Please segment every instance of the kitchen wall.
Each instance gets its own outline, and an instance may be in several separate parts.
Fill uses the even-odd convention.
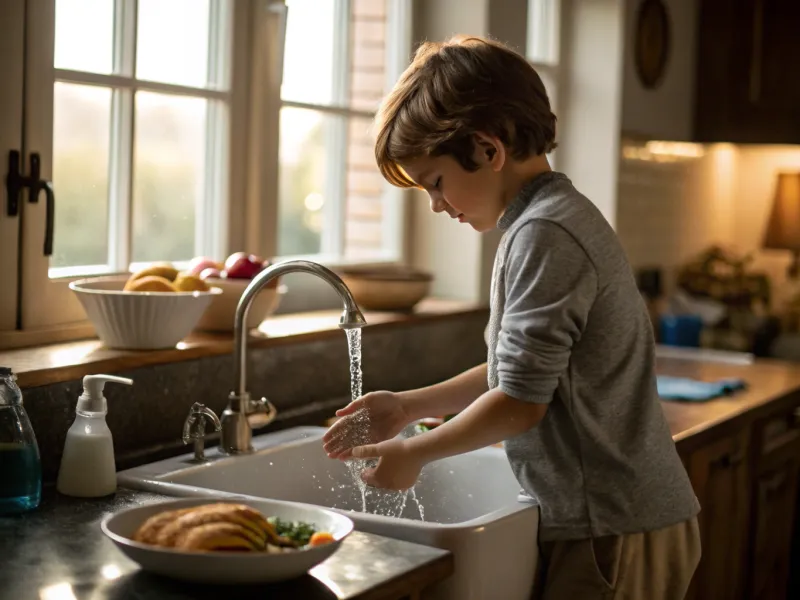
[[[672,289],[676,268],[711,244],[721,244],[738,252],[754,252],[754,267],[765,271],[771,276],[777,304],[784,301],[788,293],[785,274],[790,258],[786,252],[761,250],[760,246],[771,205],[776,173],[783,169],[800,171],[800,147],[782,146],[739,146],[728,144],[705,145],[626,141],[622,143],[620,156],[616,229],[633,267],[661,266],[664,270],[666,290]]]

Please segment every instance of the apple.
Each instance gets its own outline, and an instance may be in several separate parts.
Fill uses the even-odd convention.
[[[186,272],[193,275],[200,275],[205,270],[211,268],[218,270],[218,271],[222,269],[222,265],[218,262],[208,257],[198,256],[193,258]]]
[[[257,262],[253,260],[249,254],[242,252],[236,252],[227,258],[224,265],[224,269],[228,277],[234,279],[251,279],[261,271],[263,267],[262,262]]]
[[[209,267],[202,270],[199,274],[200,279],[205,280],[211,278],[223,278],[222,272],[218,269],[214,267]]]

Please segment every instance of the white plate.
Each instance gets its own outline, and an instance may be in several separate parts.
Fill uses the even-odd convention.
[[[104,519],[101,525],[102,530],[126,556],[141,566],[143,570],[181,580],[202,583],[229,584],[250,584],[283,581],[301,576],[333,554],[353,529],[353,522],[345,516],[316,506],[270,500],[215,498],[174,500],[122,510]],[[259,511],[266,517],[275,516],[285,520],[312,522],[318,531],[327,531],[333,535],[335,541],[322,546],[278,554],[227,552],[189,552],[138,543],[131,539],[138,527],[148,518],[162,511],[208,504],[214,502],[232,502],[245,504]]]

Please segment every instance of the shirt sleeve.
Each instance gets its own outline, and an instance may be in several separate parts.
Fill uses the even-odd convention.
[[[509,244],[504,272],[505,302],[496,352],[499,389],[515,399],[537,403],[550,403],[560,377],[568,367],[572,347],[579,341],[597,293],[598,283],[596,269],[583,248],[564,228],[550,221],[534,220],[520,227]]]

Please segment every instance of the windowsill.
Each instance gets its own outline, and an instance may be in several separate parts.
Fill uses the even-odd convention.
[[[233,348],[233,334],[207,334],[198,332],[191,335],[175,348],[155,351],[131,351],[107,349],[96,339],[79,341],[0,352],[0,365],[10,367],[17,376],[20,387],[27,388],[80,379],[87,374],[112,373],[145,366],[188,360],[231,353]],[[268,319],[249,336],[249,347],[266,347],[283,344],[294,344],[343,334],[338,327],[339,309],[275,316]],[[465,315],[487,313],[486,307],[476,303],[430,298],[421,302],[412,313],[364,312],[369,328],[386,328],[441,320]]]

